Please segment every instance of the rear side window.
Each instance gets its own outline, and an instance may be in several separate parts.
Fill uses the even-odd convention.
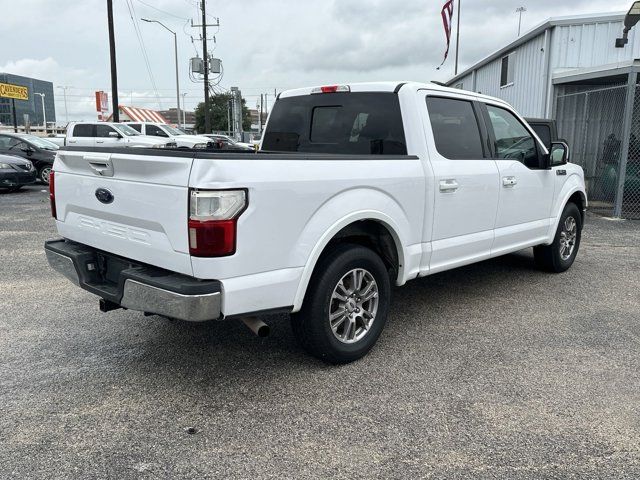
[[[437,151],[447,159],[458,160],[484,159],[481,134],[476,116],[471,101],[436,97],[427,97],[427,105]]]
[[[141,124],[134,124],[130,123],[129,126],[137,131],[141,133],[142,127],[141,129]]]
[[[76,137],[93,137],[94,135],[94,130],[93,125],[89,124],[76,124],[74,127],[73,132],[73,136]]]
[[[0,148],[6,148],[4,149],[12,148],[18,146],[21,142],[18,138],[5,136],[0,136]]]
[[[398,98],[396,94],[389,92],[356,92],[315,94],[278,99],[273,108],[263,140],[262,150],[321,153],[406,155],[407,151],[402,119]]]

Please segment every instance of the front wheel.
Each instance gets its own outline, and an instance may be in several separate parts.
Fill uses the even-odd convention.
[[[390,295],[390,278],[384,263],[376,253],[369,249],[358,245],[346,244],[338,246],[320,260],[311,279],[303,305],[302,310],[291,318],[293,332],[301,346],[312,355],[328,363],[341,364],[352,362],[364,356],[375,344],[385,325],[389,307]]]
[[[577,206],[573,203],[568,203],[562,213],[553,243],[550,245],[534,247],[534,256],[536,264],[542,269],[548,271],[556,273],[560,273],[569,269],[575,260],[580,246],[582,226],[582,216]]]
[[[44,166],[46,167],[42,167],[39,171],[39,178],[44,184],[48,185],[49,183],[49,177],[52,169],[51,166]]]

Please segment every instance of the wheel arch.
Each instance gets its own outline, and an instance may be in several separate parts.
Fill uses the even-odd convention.
[[[572,175],[565,184],[563,189],[558,197],[558,200],[553,210],[554,216],[554,222],[550,227],[549,236],[550,242],[553,241],[564,209],[569,202],[575,203],[580,211],[582,223],[584,226],[585,213],[588,203],[586,193],[583,185],[577,175]]]
[[[304,268],[294,300],[293,312],[299,311],[301,307],[312,275],[320,259],[332,249],[335,245],[343,243],[354,243],[371,248],[379,254],[395,278],[396,284],[400,285],[405,282],[405,274],[407,254],[403,247],[403,243],[398,227],[391,217],[379,211],[359,211],[346,216],[333,224],[318,241],[314,247]]]

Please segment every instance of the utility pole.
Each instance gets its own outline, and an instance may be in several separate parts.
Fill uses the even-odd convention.
[[[520,37],[521,31],[521,26],[522,14],[527,11],[526,7],[525,6],[521,6],[516,9],[516,13],[520,14],[519,15],[518,30],[518,37]]]
[[[206,26],[207,28],[206,19],[206,0],[201,0],[202,20],[202,32],[204,71],[204,98],[205,120],[205,134],[211,133],[210,103],[209,96],[209,61],[207,47]]]
[[[185,98],[187,94],[186,92],[185,92],[181,94],[182,96],[182,127],[183,129],[186,128],[186,115]]]
[[[210,102],[209,98],[210,94],[209,83],[209,75],[210,63],[207,48],[207,26],[219,27],[219,20],[214,24],[206,24],[206,0],[201,0],[200,6],[202,14],[202,24],[199,25],[191,23],[191,27],[202,27],[202,39],[201,39],[203,47],[204,91],[205,124],[205,133],[211,133],[211,119],[209,105],[210,107]]]
[[[119,123],[118,95],[117,76],[116,60],[115,39],[113,19],[113,4],[112,0],[107,0],[108,25],[109,33],[110,54],[111,74],[112,101],[113,117],[113,122]]]
[[[262,132],[262,125],[263,107],[263,101],[264,103],[263,96],[265,95],[261,94],[260,97],[259,120],[258,122],[260,135]]]
[[[69,121],[68,114],[67,101],[66,92],[68,88],[72,88],[69,86],[57,86],[57,88],[59,88],[63,90],[64,103],[65,111],[65,118],[67,125]]]
[[[457,18],[456,39],[456,43],[455,64],[455,68],[454,75],[458,74],[459,47],[460,33],[460,18],[461,4],[461,0],[458,0],[457,5]]]

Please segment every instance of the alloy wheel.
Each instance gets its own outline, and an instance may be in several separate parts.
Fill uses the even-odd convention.
[[[378,309],[379,293],[377,282],[370,272],[360,267],[349,271],[340,279],[333,291],[330,302],[329,321],[331,330],[336,338],[341,342],[349,344],[357,342],[366,336],[375,320]]]
[[[559,243],[560,256],[563,261],[565,261],[569,259],[573,253],[575,248],[577,236],[577,222],[573,216],[568,216],[565,220],[560,234]]]

